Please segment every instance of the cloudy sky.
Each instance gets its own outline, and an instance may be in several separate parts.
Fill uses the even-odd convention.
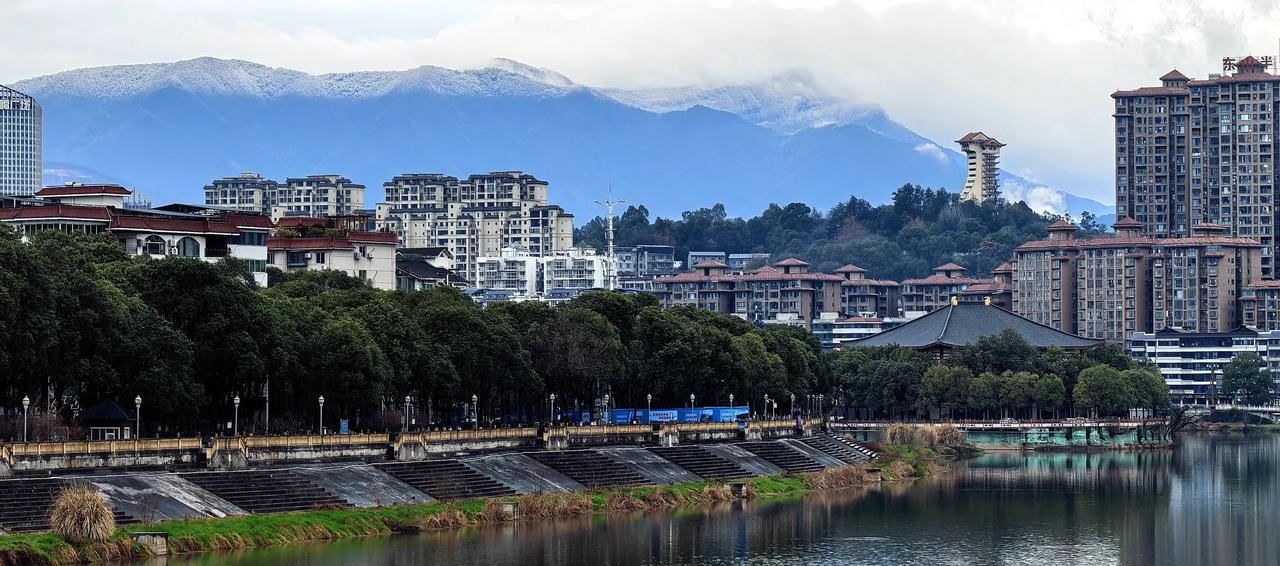
[[[1280,32],[1280,3],[1247,0],[1187,1],[1060,2],[973,0],[561,0],[457,0],[426,2],[296,0],[140,1],[6,0],[0,34],[0,83],[81,67],[176,60],[202,56],[237,58],[310,72],[404,69],[429,64],[458,68],[478,66],[497,56],[560,71],[578,82],[596,86],[638,87],[740,83],[803,68],[830,93],[858,102],[878,104],[913,130],[946,145],[968,130],[982,130],[1006,143],[1002,165],[1031,179],[1105,202],[1111,201],[1110,93],[1118,88],[1147,85],[1174,66],[1194,78],[1218,71],[1220,57],[1277,52]]]

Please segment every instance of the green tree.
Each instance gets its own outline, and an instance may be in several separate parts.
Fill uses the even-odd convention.
[[[1252,351],[1236,355],[1223,370],[1222,377],[1222,393],[1232,399],[1243,399],[1247,404],[1258,405],[1267,403],[1272,397],[1272,393],[1275,388],[1274,380],[1268,372],[1264,370],[1266,363],[1260,356]]]
[[[1165,410],[1170,406],[1170,396],[1167,384],[1156,370],[1149,368],[1128,369],[1122,373],[1134,394],[1134,405],[1149,409],[1154,413]]]
[[[968,392],[968,406],[970,410],[982,413],[984,419],[989,417],[989,412],[999,407],[1000,403],[1001,381],[997,374],[990,372],[983,372],[975,377],[970,384]]]
[[[1114,416],[1123,414],[1128,408],[1134,406],[1135,394],[1130,384],[1119,370],[1109,365],[1099,364],[1081,371],[1073,395],[1076,407],[1094,410],[1100,416]]]
[[[1036,381],[1032,396],[1037,412],[1046,410],[1053,411],[1056,419],[1058,410],[1065,404],[1066,397],[1065,393],[1066,389],[1063,380],[1055,374],[1039,375]]]
[[[922,405],[921,412],[936,408],[950,412],[953,419],[957,412],[968,407],[968,395],[972,374],[968,368],[938,364],[930,367],[925,373],[921,381],[919,401]]]
[[[1000,387],[1000,406],[1011,415],[1017,415],[1023,411],[1030,411],[1033,407],[1035,386],[1038,376],[1029,372],[1016,372],[1006,371],[1000,375],[999,383]]]

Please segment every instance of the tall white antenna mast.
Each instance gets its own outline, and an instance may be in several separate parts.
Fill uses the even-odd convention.
[[[626,204],[624,200],[612,200],[612,186],[610,183],[609,188],[610,199],[602,201],[597,200],[596,203],[606,206],[607,216],[606,220],[607,224],[606,229],[606,244],[607,250],[605,271],[606,271],[606,282],[608,290],[616,290],[617,286],[617,277],[616,260],[614,244],[614,205]]]

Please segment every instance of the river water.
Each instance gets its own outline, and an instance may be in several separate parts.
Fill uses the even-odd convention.
[[[521,523],[429,533],[168,559],[170,565],[225,564],[303,566],[363,564],[516,565],[741,564],[786,565],[848,564],[1027,565],[1110,564],[1279,565],[1280,557],[1280,434],[1183,434],[1174,450],[1077,454],[990,454],[954,465],[946,473],[911,483],[819,493],[804,497],[737,502],[717,507],[642,514],[601,515],[585,519]]]

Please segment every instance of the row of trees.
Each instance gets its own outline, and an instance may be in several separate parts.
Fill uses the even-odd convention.
[[[683,257],[691,250],[720,250],[728,252],[767,252],[778,258],[793,256],[808,260],[816,270],[828,271],[851,261],[878,277],[898,279],[926,275],[931,268],[955,260],[976,273],[986,273],[1009,258],[1017,244],[1042,237],[1055,217],[1035,213],[1023,203],[994,202],[983,204],[961,201],[955,193],[907,184],[895,191],[891,202],[874,206],[856,195],[824,212],[801,203],[773,204],[752,219],[730,218],[722,204],[683,213],[679,219],[651,218],[645,206],[630,206],[615,222],[617,243],[624,245],[647,244],[668,244],[676,247],[677,257]],[[576,230],[575,242],[603,247],[606,219],[596,217]],[[1105,230],[1087,213],[1080,224],[1085,233],[1097,233]]]
[[[833,354],[833,383],[844,406],[867,409],[873,416],[893,418],[920,418],[943,415],[955,418],[991,418],[995,417],[1034,418],[1071,414],[1120,415],[1133,407],[1158,411],[1168,407],[1170,400],[1163,378],[1152,368],[1132,360],[1113,344],[1083,353],[1071,353],[1055,347],[1040,351],[1011,331],[982,338],[975,344],[955,350],[945,364],[939,364],[927,354],[901,347],[846,349]]]
[[[319,396],[324,395],[326,421],[347,417],[355,428],[380,429],[398,423],[405,396],[413,397],[421,419],[456,423],[465,405],[483,421],[542,420],[547,416],[549,394],[556,393],[559,407],[586,409],[608,392],[614,406],[643,407],[651,394],[653,406],[684,406],[692,393],[700,404],[726,404],[731,393],[742,403],[827,390],[830,378],[819,341],[801,329],[782,327],[760,329],[734,317],[693,309],[660,310],[652,296],[594,292],[557,307],[535,302],[497,304],[485,309],[451,288],[409,293],[375,290],[358,280],[333,271],[272,275],[273,286],[257,290],[244,266],[230,260],[215,265],[188,258],[145,259],[128,256],[111,237],[42,232],[24,244],[13,231],[0,227],[0,405],[12,416],[27,395],[36,407],[65,417],[105,398],[132,409],[135,394],[144,397],[144,428],[166,432],[205,431],[232,419],[232,398],[240,397],[241,430],[262,432],[269,397],[272,432],[314,430]]]

